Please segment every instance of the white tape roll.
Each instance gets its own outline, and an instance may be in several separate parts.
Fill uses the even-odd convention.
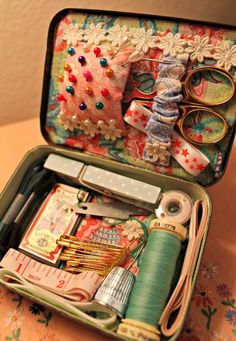
[[[169,218],[181,224],[185,224],[189,219],[191,215],[192,209],[193,204],[191,199],[188,195],[183,192],[179,191],[168,191],[164,193],[161,201],[158,208],[155,211],[157,218]]]

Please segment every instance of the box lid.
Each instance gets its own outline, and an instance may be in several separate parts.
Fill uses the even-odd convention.
[[[229,127],[227,134],[223,139],[216,143],[205,145],[193,145],[185,140],[175,124],[169,149],[171,153],[170,164],[164,167],[160,157],[157,161],[153,156],[146,161],[147,143],[151,151],[157,140],[140,125],[150,119],[149,114],[155,114],[154,106],[150,108],[155,100],[156,80],[160,81],[160,68],[168,64],[162,60],[171,59],[185,67],[185,77],[192,70],[202,66],[216,66],[228,71],[235,80],[236,52],[236,29],[223,26],[219,26],[148,16],[73,9],[60,12],[53,18],[49,30],[41,109],[41,131],[48,143],[82,150],[85,152],[98,154],[103,158],[112,158],[120,162],[130,164],[156,172],[172,175],[192,181],[196,181],[205,187],[218,181],[224,172],[233,142],[236,123],[236,103],[235,96],[226,103],[211,107],[225,118]],[[224,126],[224,120],[206,111],[205,118],[198,114],[198,107],[193,116],[187,121],[186,128],[196,141],[219,135]],[[192,82],[197,99],[207,93],[208,85],[221,86],[222,80],[211,70],[203,70]],[[171,76],[172,97],[184,93],[178,90],[179,78],[174,89],[175,76]],[[141,53],[143,58],[157,59],[159,62],[139,60],[134,63],[126,62]],[[210,105],[213,99],[220,96],[224,89],[215,96],[215,88],[210,88]],[[157,132],[162,131],[163,123],[158,121]],[[162,148],[162,143],[158,142],[159,153]],[[131,102],[142,97],[142,102]],[[226,75],[226,80],[233,87]],[[128,119],[133,114],[132,122]],[[172,126],[168,123],[168,130]],[[166,141],[164,136],[164,146]]]

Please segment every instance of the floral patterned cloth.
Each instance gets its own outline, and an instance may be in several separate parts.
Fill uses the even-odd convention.
[[[163,167],[142,160],[145,145],[146,135],[130,126],[126,125],[126,136],[122,138],[109,139],[111,134],[106,135],[98,134],[87,135],[80,129],[74,129],[77,124],[76,114],[71,117],[72,121],[64,123],[70,129],[64,129],[60,124],[60,112],[61,102],[57,102],[57,97],[60,92],[61,83],[58,79],[64,72],[64,65],[67,59],[68,46],[72,45],[74,50],[80,46],[82,41],[86,43],[100,44],[104,47],[109,46],[114,47],[122,43],[122,37],[132,35],[131,45],[146,56],[155,59],[162,59],[164,55],[175,56],[184,52],[189,54],[189,61],[187,66],[191,69],[197,66],[206,66],[216,65],[230,71],[231,75],[235,78],[236,52],[236,32],[230,29],[205,25],[198,25],[190,23],[167,21],[156,19],[106,15],[88,14],[76,12],[71,12],[59,21],[55,31],[52,63],[49,82],[49,94],[47,106],[42,114],[42,127],[48,142],[86,151],[95,154],[156,172],[181,177],[191,181],[196,181],[205,186],[215,182],[222,174],[226,165],[228,150],[232,140],[233,129],[231,129],[225,138],[218,143],[207,146],[196,147],[210,160],[210,164],[196,177],[182,168],[178,162],[171,157],[170,167]],[[141,61],[132,65],[125,89],[122,108],[123,115],[137,88],[143,94],[148,94],[155,90],[155,81],[158,76],[158,64],[148,61]],[[211,137],[222,129],[222,123],[220,119],[212,118],[214,124],[208,126],[208,119],[204,124],[203,120],[193,125],[188,121],[188,133],[196,142],[208,137],[210,131]],[[216,108],[224,115],[230,127],[234,128],[235,122],[236,102],[232,100],[229,104],[222,104]],[[195,89],[197,97],[204,96],[205,84],[212,80],[213,76],[210,72],[196,80]],[[210,91],[210,96],[215,96],[215,91]],[[158,48],[153,48],[154,44]]]

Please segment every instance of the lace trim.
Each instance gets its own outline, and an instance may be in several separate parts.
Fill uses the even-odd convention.
[[[69,116],[62,112],[58,115],[58,121],[60,125],[61,125],[63,129],[68,130],[72,132],[77,129],[82,130],[85,135],[90,135],[88,136],[94,137],[99,134],[103,135],[106,140],[110,140],[115,141],[116,139],[121,137],[121,129],[117,128],[116,126],[116,122],[114,119],[110,119],[107,124],[103,120],[99,120],[97,123],[93,123],[90,119],[83,120],[79,120],[78,116],[77,115]]]
[[[216,60],[216,65],[221,68],[225,68],[228,72],[233,66],[236,66],[236,45],[233,44],[233,41],[222,41],[217,45],[211,43],[211,39],[206,36],[200,37],[199,35],[193,36],[188,36],[188,40],[183,39],[182,35],[178,33],[174,35],[170,32],[158,32],[158,35],[154,35],[152,29],[138,28],[128,28],[126,25],[122,26],[116,25],[109,30],[104,29],[102,23],[95,24],[91,23],[89,29],[81,29],[79,24],[71,24],[64,29],[63,36],[63,40],[67,41],[68,45],[76,46],[78,42],[86,42],[89,44],[99,45],[103,41],[110,43],[112,47],[121,48],[127,46],[136,48],[134,49],[140,52],[140,57],[148,52],[151,48],[158,48],[163,51],[163,56],[169,56],[178,58],[178,56],[187,53],[191,60],[201,62],[203,62],[205,58],[211,58]]]

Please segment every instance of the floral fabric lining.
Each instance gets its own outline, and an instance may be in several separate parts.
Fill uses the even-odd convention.
[[[160,60],[166,55],[177,55],[184,52],[190,54],[188,68],[204,65],[216,65],[230,69],[231,74],[235,76],[235,45],[232,45],[236,37],[236,32],[228,29],[204,25],[194,25],[190,23],[181,23],[144,18],[119,17],[110,15],[97,15],[72,12],[60,21],[55,34],[48,104],[47,111],[42,118],[47,139],[51,143],[83,150],[90,153],[98,154],[105,157],[112,158],[120,162],[134,165],[149,170],[196,181],[205,186],[215,182],[223,173],[227,158],[228,150],[231,140],[235,123],[236,101],[232,100],[226,104],[221,105],[216,109],[225,116],[231,130],[222,141],[214,145],[197,147],[210,161],[210,165],[196,177],[186,172],[172,157],[169,167],[158,166],[142,160],[144,150],[146,135],[132,127],[126,125],[126,135],[113,141],[110,137],[99,134],[95,136],[86,135],[82,130],[76,129],[72,131],[63,129],[57,120],[60,113],[60,104],[56,98],[60,91],[60,83],[57,78],[64,72],[64,66],[67,56],[68,44],[73,45],[84,43],[103,44],[112,48],[123,45],[124,34],[129,37],[132,47],[142,53],[149,52],[144,56]],[[158,64],[148,61],[142,61],[132,64],[131,71],[125,89],[122,108],[123,116],[129,103],[134,96],[136,89],[144,93],[149,93],[155,90],[155,81],[158,77]],[[192,132],[195,136],[196,140],[201,138],[205,128],[200,122]],[[200,84],[197,90],[200,97],[204,90],[204,86]],[[160,47],[153,48],[154,43]]]

